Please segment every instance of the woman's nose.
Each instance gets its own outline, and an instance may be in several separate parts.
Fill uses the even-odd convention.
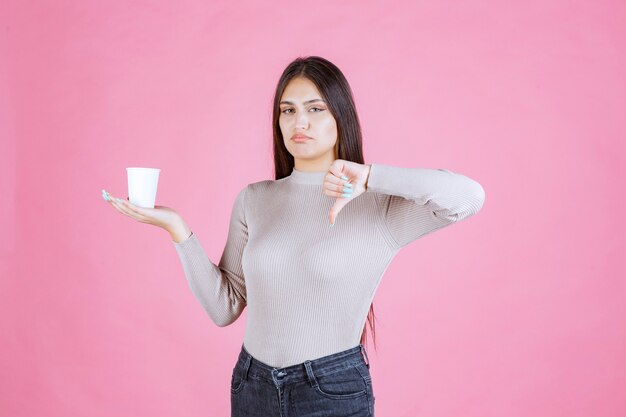
[[[308,126],[308,119],[306,116],[306,115],[301,114],[297,116],[296,127],[302,129],[306,129]]]

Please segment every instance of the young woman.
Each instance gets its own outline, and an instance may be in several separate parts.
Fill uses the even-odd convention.
[[[385,271],[400,249],[422,236],[476,214],[482,207],[485,196],[483,188],[475,180],[445,169],[407,168],[364,162],[360,126],[351,90],[342,72],[328,60],[313,56],[294,60],[285,69],[276,88],[273,111],[275,179],[249,184],[239,191],[232,209],[227,242],[218,266],[208,259],[197,237],[174,210],[161,206],[152,209],[138,207],[125,200],[112,198],[103,189],[103,197],[122,213],[142,222],[159,226],[170,233],[191,289],[202,306],[218,326],[231,325],[248,308],[244,340],[231,377],[231,416],[316,416],[326,412],[336,416],[374,416],[374,394],[364,342],[366,317],[373,331],[373,298]]]

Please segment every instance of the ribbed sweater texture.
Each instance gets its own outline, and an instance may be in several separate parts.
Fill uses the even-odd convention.
[[[278,180],[265,180],[247,185],[237,195],[232,209],[227,241],[218,265],[208,258],[195,233],[180,243],[173,242],[192,292],[215,324],[221,327],[231,324],[248,308],[243,344],[253,357],[273,367],[286,367],[322,357],[357,346],[375,293],[388,266],[399,250],[422,236],[476,214],[483,206],[485,193],[481,185],[471,178],[445,169],[408,168],[372,163],[366,192],[354,198],[339,213],[333,227],[329,227],[328,214],[336,199],[323,194],[322,186],[326,172],[293,171],[289,176]]]

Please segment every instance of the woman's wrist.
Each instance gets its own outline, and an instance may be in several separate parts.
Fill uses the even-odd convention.
[[[371,170],[371,164],[367,164],[367,174],[364,183],[365,191],[367,191],[368,187],[368,183]]]
[[[181,217],[174,225],[167,229],[170,235],[172,240],[176,243],[180,243],[182,242],[191,236],[192,232],[191,230]]]

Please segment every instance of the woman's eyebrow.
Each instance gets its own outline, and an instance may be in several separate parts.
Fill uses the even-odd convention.
[[[311,99],[313,100],[309,100],[303,103],[304,104],[306,105],[307,104],[318,101],[324,102],[324,100],[320,99]],[[280,104],[287,104],[292,105],[295,103],[288,101],[281,101]]]

